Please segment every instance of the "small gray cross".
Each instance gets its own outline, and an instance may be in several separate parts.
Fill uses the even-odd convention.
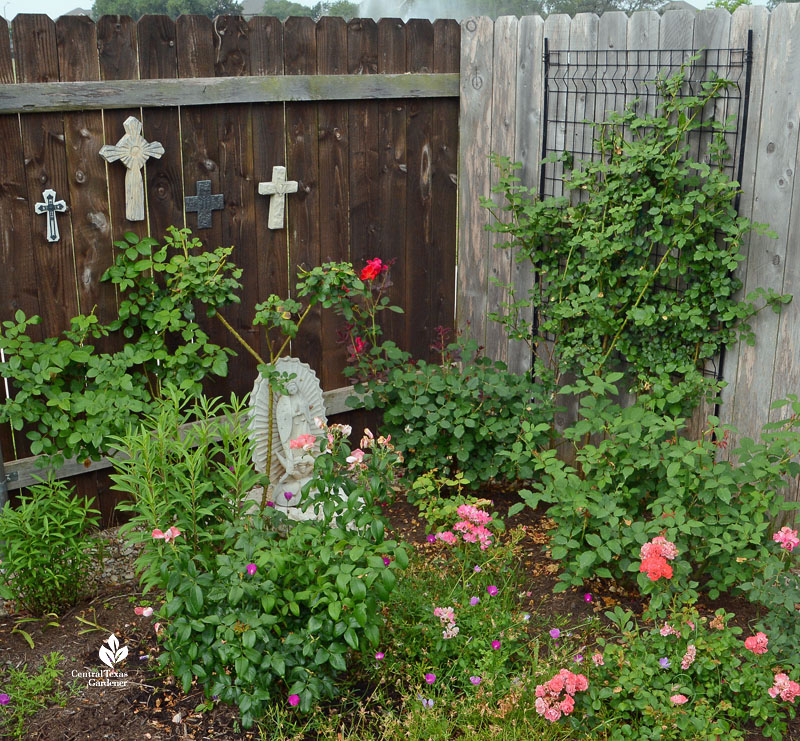
[[[188,212],[197,212],[197,227],[200,229],[207,229],[212,227],[212,211],[216,210],[220,210],[224,208],[224,198],[222,194],[211,194],[211,180],[196,181],[196,187],[197,195],[185,197],[185,210]]]
[[[47,242],[56,242],[60,239],[56,216],[56,212],[66,212],[67,206],[64,200],[56,201],[56,192],[52,189],[45,189],[43,193],[44,202],[40,203],[36,203],[34,207],[37,214],[47,214]]]

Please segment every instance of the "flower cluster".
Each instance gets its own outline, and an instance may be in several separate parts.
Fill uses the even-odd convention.
[[[289,442],[290,449],[301,449],[306,452],[310,451],[313,447],[317,439],[315,435],[306,433]]]
[[[667,540],[662,536],[657,536],[641,547],[640,556],[642,561],[639,571],[646,574],[651,581],[656,581],[662,577],[669,579],[673,574],[672,567],[667,562],[674,559],[678,554],[675,544]]]
[[[379,276],[383,272],[387,271],[389,266],[383,263],[381,259],[376,257],[367,261],[366,265],[362,270],[360,274],[360,278],[362,281],[369,280],[373,280]]]
[[[790,552],[800,544],[800,540],[798,537],[798,530],[791,530],[788,526],[784,526],[777,532],[773,534],[773,541],[780,543],[781,547]]]
[[[680,635],[679,631],[673,628],[669,623],[665,622],[663,627],[659,631],[661,636],[666,637],[670,635],[676,635],[676,636]]]
[[[436,607],[434,610],[434,616],[438,617],[441,623],[444,628],[443,633],[443,639],[449,639],[454,638],[459,632],[459,628],[455,623],[455,615],[453,607]]]
[[[759,632],[754,636],[750,636],[745,641],[745,648],[758,655],[763,654],[767,652],[768,638],[763,632]]]
[[[542,685],[537,685],[535,691],[536,697],[535,706],[537,713],[551,722],[556,722],[562,715],[568,715],[574,710],[574,696],[577,691],[585,691],[588,687],[588,681],[583,674],[575,674],[566,669],[562,669],[556,675]],[[562,690],[565,695],[562,699]]]
[[[774,678],[774,685],[768,691],[769,697],[775,698],[779,696],[783,700],[793,704],[795,697],[800,696],[800,684],[791,680],[785,673],[777,673]]]
[[[696,646],[693,644],[689,644],[681,662],[681,669],[685,671],[694,663],[696,656]]]
[[[492,517],[487,513],[474,506],[465,504],[458,507],[457,513],[462,519],[454,524],[451,531],[445,531],[436,534],[435,538],[448,544],[453,545],[458,542],[458,538],[453,531],[461,534],[464,541],[470,543],[480,543],[480,550],[486,550],[492,543],[492,534],[485,526],[492,521]]]

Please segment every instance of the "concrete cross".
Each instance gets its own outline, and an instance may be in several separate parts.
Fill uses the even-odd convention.
[[[298,189],[298,181],[286,181],[286,168],[282,166],[273,166],[272,182],[263,182],[258,184],[258,193],[262,195],[271,195],[270,201],[268,223],[268,229],[282,229],[284,225],[285,195],[291,193],[296,193]]]
[[[211,180],[196,181],[196,187],[197,195],[185,197],[185,210],[188,212],[197,212],[197,225],[199,229],[207,229],[212,227],[212,211],[216,210],[220,210],[224,208],[224,199],[222,194],[211,194]]]
[[[126,219],[130,221],[141,221],[145,219],[145,207],[144,186],[141,170],[149,157],[160,158],[165,151],[160,142],[147,142],[142,135],[142,123],[132,115],[123,124],[126,134],[120,139],[116,145],[104,145],[98,153],[109,163],[120,159],[127,168],[125,182]]]
[[[56,242],[60,239],[56,216],[56,212],[66,212],[67,206],[64,200],[56,201],[56,192],[52,189],[45,189],[43,193],[44,202],[34,204],[36,214],[47,214],[47,242]]]

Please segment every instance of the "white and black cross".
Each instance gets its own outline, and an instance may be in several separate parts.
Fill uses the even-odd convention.
[[[47,214],[47,241],[52,243],[58,241],[60,237],[56,216],[57,212],[66,212],[67,206],[64,200],[56,200],[56,192],[52,189],[45,189],[43,193],[44,202],[34,204],[36,214]]]

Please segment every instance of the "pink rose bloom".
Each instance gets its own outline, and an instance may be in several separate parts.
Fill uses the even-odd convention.
[[[665,622],[663,627],[660,630],[660,635],[665,637],[671,635],[679,635],[679,632],[673,628],[667,623]]]
[[[559,673],[549,680],[545,685],[547,689],[556,694],[560,692],[564,687],[565,681],[565,677]]]
[[[574,705],[575,705],[573,697],[568,695],[559,704],[559,708],[561,712],[565,715],[569,715],[574,709]]]
[[[172,525],[165,533],[158,529],[152,530],[152,537],[155,539],[164,539],[167,543],[181,535],[181,531]]]
[[[747,650],[751,651],[755,654],[760,655],[767,652],[768,638],[763,632],[758,632],[755,636],[751,636],[745,639],[744,643]]]
[[[305,451],[310,451],[316,441],[316,436],[306,433],[293,440],[290,440],[290,449],[301,449]]]
[[[681,665],[682,670],[687,670],[695,660],[696,656],[696,647],[692,644],[687,645],[687,650],[682,660]]]
[[[436,539],[444,542],[449,545],[453,545],[457,543],[457,538],[452,532],[448,531],[444,531],[436,534]]]
[[[353,468],[358,465],[362,463],[365,454],[362,450],[358,448],[352,451],[351,455],[346,458],[346,462],[350,464],[350,468]]]
[[[788,526],[784,526],[777,532],[773,536],[773,540],[781,544],[781,547],[791,552],[796,547],[800,544],[800,540],[798,537],[798,530],[791,530]]]
[[[544,714],[544,718],[549,721],[554,722],[558,720],[561,716],[561,712],[558,708],[554,707],[550,707]]]
[[[682,705],[688,702],[688,698],[681,694],[676,694],[670,697],[671,702],[676,705]]]
[[[595,666],[602,666],[604,665],[604,661],[603,656],[601,653],[596,653],[592,655],[592,660]]]
[[[662,536],[658,536],[642,546],[640,552],[640,559],[644,559],[652,557],[659,557],[668,560],[673,560],[678,554],[678,550],[674,543],[668,541]]]
[[[536,712],[540,715],[544,715],[548,708],[547,702],[541,697],[537,697],[535,702],[535,706]]]
[[[794,699],[800,695],[800,684],[789,679],[788,675],[784,673],[777,673],[774,678],[774,686],[768,690],[768,694],[775,699],[779,694],[783,701],[794,703]]]

